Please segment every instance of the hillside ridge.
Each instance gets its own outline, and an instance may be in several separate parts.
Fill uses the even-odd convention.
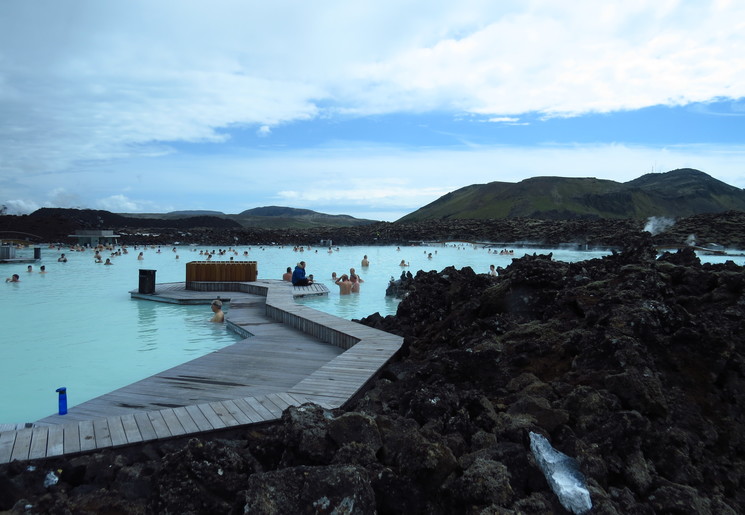
[[[441,219],[494,219],[523,217],[541,219],[563,219],[624,218],[643,219],[653,216],[679,217],[707,213],[719,213],[731,210],[745,211],[745,191],[718,180],[699,170],[685,168],[662,173],[650,173],[624,183],[604,179],[537,176],[515,183],[497,181],[484,184],[469,185],[449,193],[398,220],[400,222],[408,222]]]

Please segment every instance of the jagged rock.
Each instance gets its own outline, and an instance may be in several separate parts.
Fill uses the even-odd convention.
[[[242,512],[280,515],[294,513],[376,514],[375,497],[369,478],[364,469],[352,466],[329,465],[316,467],[302,466],[286,468],[275,471],[253,474],[248,480]]]

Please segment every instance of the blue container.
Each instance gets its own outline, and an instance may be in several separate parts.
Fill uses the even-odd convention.
[[[59,394],[58,405],[58,411],[59,415],[67,414],[67,402],[66,387],[61,387],[56,390]]]

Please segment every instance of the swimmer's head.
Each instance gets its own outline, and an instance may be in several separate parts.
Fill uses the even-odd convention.
[[[218,299],[212,301],[211,305],[220,308],[222,307],[222,301]]]

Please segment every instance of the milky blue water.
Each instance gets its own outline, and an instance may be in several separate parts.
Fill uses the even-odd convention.
[[[110,251],[101,254],[112,259],[112,267],[95,263],[91,249],[83,252],[42,248],[42,262],[32,264],[33,271],[28,273],[26,264],[0,264],[0,281],[16,272],[22,277],[19,283],[0,283],[0,311],[3,315],[0,340],[0,423],[17,423],[37,420],[57,411],[57,387],[67,387],[70,407],[233,343],[240,339],[223,325],[207,322],[212,315],[208,306],[186,306],[131,299],[129,291],[138,289],[139,269],[156,270],[156,283],[184,282],[186,262],[204,260],[199,251],[220,251],[220,247],[179,247],[129,249],[129,254],[112,257]],[[304,259],[307,273],[330,288],[329,297],[313,297],[300,301],[309,306],[348,319],[358,319],[374,313],[394,314],[399,302],[385,297],[385,290],[391,277],[398,278],[402,271],[441,270],[448,266],[470,266],[476,273],[487,273],[490,264],[503,267],[525,253],[553,253],[556,260],[575,261],[600,257],[607,252],[539,249],[514,249],[514,255],[501,255],[465,244],[452,244],[445,246],[413,247],[335,247],[332,252],[320,247],[298,252],[291,247],[239,247],[212,260],[257,260],[259,277],[280,279],[286,268]],[[341,296],[331,280],[331,273],[348,273],[353,266],[364,281],[359,294]],[[33,257],[33,249],[17,250],[16,257]],[[67,264],[56,261],[63,251],[68,258]],[[368,255],[369,267],[360,266],[363,255]],[[40,265],[46,265],[47,274],[38,274]],[[739,264],[745,264],[745,258],[733,258]],[[140,262],[136,256],[142,251],[145,258]],[[399,266],[403,259],[409,267]]]

